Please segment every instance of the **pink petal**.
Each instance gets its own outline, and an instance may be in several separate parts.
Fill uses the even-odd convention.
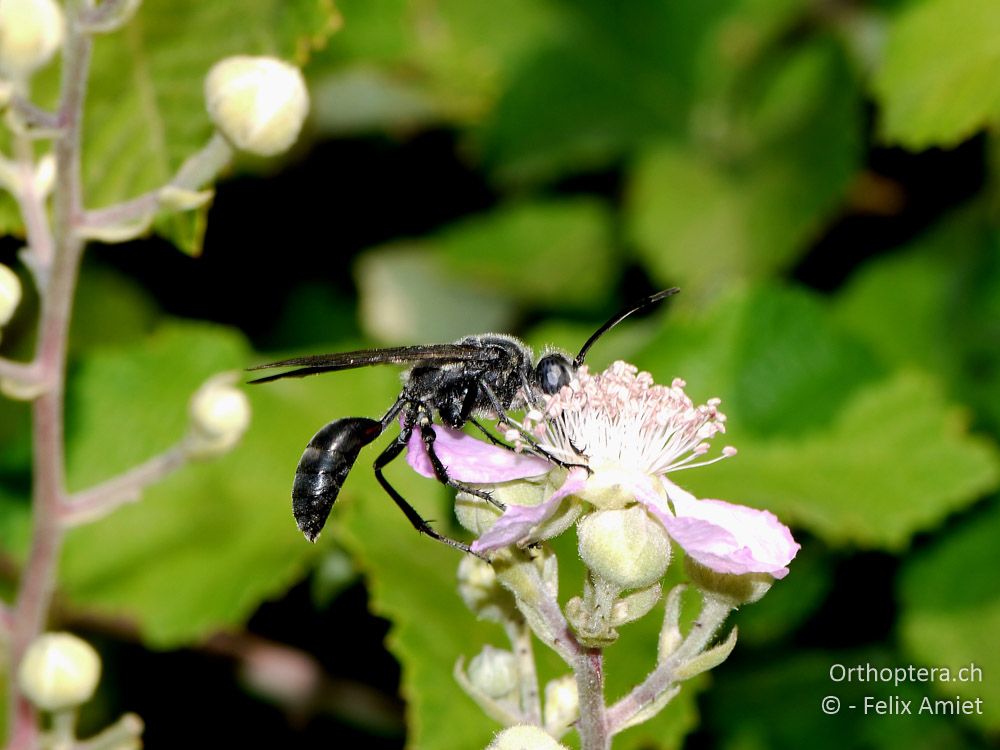
[[[800,547],[793,539],[789,530],[772,513],[718,500],[700,500],[668,481],[663,480],[674,509],[674,516],[654,512],[664,524],[670,536],[696,561],[717,572],[738,575],[748,573],[768,573],[779,579],[789,572],[786,566],[795,556]]]
[[[535,506],[508,505],[503,514],[492,527],[471,545],[472,552],[486,552],[528,540],[533,529],[553,515],[558,509],[562,499],[583,489],[586,483],[587,473],[582,469],[572,469],[563,484],[548,498],[540,504]]]
[[[531,455],[519,454],[475,438],[461,431],[446,427],[433,425],[436,436],[434,445],[435,451],[451,477],[457,481],[482,484],[489,484],[542,475],[554,468],[548,461]],[[407,447],[407,463],[419,474],[433,479],[436,475],[422,440],[419,430],[415,429],[410,436]]]

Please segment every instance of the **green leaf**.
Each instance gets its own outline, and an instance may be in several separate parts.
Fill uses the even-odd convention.
[[[981,129],[1000,120],[1000,78],[996,74],[1000,61],[1000,6],[992,0],[925,0],[906,5],[891,22],[882,64],[873,81],[874,94],[881,107],[880,131],[886,140],[914,149],[923,149],[932,146],[951,147]]]
[[[499,290],[516,299],[530,303],[549,301],[557,306],[591,307],[606,298],[609,278],[614,272],[611,211],[602,202],[587,198],[573,198],[511,205],[454,223],[436,237],[437,257],[457,278],[477,284],[483,288]]]
[[[446,265],[427,243],[413,245],[399,244],[371,249],[357,260],[356,271],[360,295],[360,315],[366,332],[378,340],[393,343],[437,342],[450,341],[466,335],[506,328],[512,319],[514,311],[511,302],[490,285],[466,279],[449,272]]]
[[[696,296],[710,295],[735,280],[761,278],[787,267],[807,246],[837,206],[856,169],[860,151],[860,114],[854,80],[840,52],[830,43],[821,40],[798,48],[764,66],[741,88],[743,100],[706,103],[721,132],[714,138],[667,139],[641,152],[631,175],[626,213],[627,231],[648,271],[662,284],[677,283]]]
[[[806,747],[816,750],[838,750],[845,747],[875,750],[934,750],[938,748],[966,748],[976,750],[987,745],[971,740],[948,716],[910,715],[880,716],[864,712],[865,698],[886,699],[892,696],[911,701],[914,711],[925,694],[921,685],[905,681],[898,685],[876,685],[863,681],[833,681],[830,676],[833,669],[871,665],[876,669],[898,667],[904,662],[899,655],[879,649],[829,651],[800,651],[762,655],[755,659],[717,668],[717,684],[707,693],[706,710],[710,725],[719,735],[718,747],[728,750],[795,750]],[[840,712],[834,716],[825,715],[820,705],[828,695],[840,699]]]
[[[704,472],[684,477],[685,484],[704,497],[717,497],[767,508],[787,522],[806,528],[832,545],[854,544],[862,547],[901,550],[914,533],[935,528],[950,514],[969,506],[996,486],[1000,477],[997,449],[991,441],[968,434],[966,415],[946,401],[938,385],[925,376],[902,372],[883,382],[861,389],[844,407],[829,428],[792,439],[736,441],[741,454]]]
[[[706,310],[693,310],[686,291],[676,297],[677,307],[664,328],[635,358],[635,364],[651,370],[661,383],[680,376],[688,382],[694,398],[723,397],[723,410],[730,418],[729,428],[762,436],[785,436],[807,432],[828,425],[859,388],[882,377],[886,371],[860,341],[835,325],[819,296],[803,289],[767,284],[722,299]]]
[[[431,4],[395,0],[373,4],[364,0],[341,0],[337,5],[343,13],[344,28],[308,69],[317,93],[316,123],[321,130],[331,132],[384,128],[395,130],[438,122],[469,122],[478,120],[491,107],[509,71],[540,40],[548,38],[558,27],[559,13],[542,0],[509,0],[502,5],[484,0],[445,0]]]
[[[292,521],[288,499],[292,476],[303,447],[325,418],[317,404],[331,415],[376,412],[387,403],[372,398],[359,372],[343,377],[249,389],[254,421],[238,447],[219,460],[188,466],[148,489],[141,502],[126,506],[96,523],[74,529],[68,537],[61,565],[62,592],[73,605],[135,622],[147,644],[167,648],[195,641],[213,630],[242,623],[261,601],[280,593],[301,576],[320,548],[306,543]],[[96,352],[80,362],[68,389],[68,463],[70,488],[77,489],[105,479],[160,452],[185,434],[187,399],[205,378],[221,370],[243,369],[253,358],[243,339],[228,329],[192,324],[170,324],[142,344]]]
[[[836,300],[833,312],[839,323],[867,342],[887,364],[922,368],[941,377],[948,383],[952,397],[972,407],[976,424],[996,429],[1000,426],[1000,252],[1000,239],[986,210],[975,205],[948,218],[896,253],[875,259],[858,270]]]
[[[72,333],[70,339],[71,357],[95,347],[131,343],[151,333],[158,319],[160,312],[153,298],[133,280],[118,273],[110,268],[93,263],[85,263],[82,269],[74,301],[72,324]]]
[[[700,495],[769,508],[786,521],[803,526],[830,544],[900,549],[915,532],[933,528],[949,514],[970,505],[998,484],[998,455],[993,443],[968,433],[966,414],[949,403],[940,385],[930,377],[904,370],[888,374],[859,342],[836,325],[816,297],[770,285],[724,300],[706,313],[672,322],[635,361],[663,383],[678,375],[689,381],[689,391],[698,402],[718,395],[729,418],[725,441],[738,447],[740,454],[708,469],[683,473],[679,480]]]
[[[12,235],[23,236],[24,231],[23,222],[17,204],[12,195],[4,190],[0,190],[0,236]]]
[[[330,32],[333,8],[315,0],[252,0],[240,3],[207,3],[194,0],[146,0],[134,18],[119,32],[98,38],[95,45],[87,100],[84,133],[84,178],[88,207],[103,207],[165,184],[184,160],[207,142],[211,129],[203,99],[203,79],[212,65],[223,57],[238,54],[294,55]],[[160,217],[155,229],[188,252],[199,251],[205,214],[203,210]]]
[[[946,667],[953,671],[951,681],[939,679],[934,682],[935,692],[942,698],[953,699],[957,695],[970,700],[982,699],[982,713],[967,715],[966,720],[993,732],[1000,728],[1000,685],[986,675],[1000,673],[1000,656],[995,647],[996,635],[1000,630],[1000,578],[995,574],[1000,568],[1000,550],[996,544],[1000,534],[1000,506],[995,503],[966,520],[948,535],[906,562],[899,581],[900,616],[899,627],[902,645],[915,661],[928,666]],[[981,679],[960,681],[956,670],[973,664],[981,670]]]
[[[478,135],[484,157],[503,183],[541,182],[569,173],[603,168],[642,141],[658,133],[683,131],[697,74],[697,54],[721,14],[720,5],[691,2],[613,4],[598,0],[559,4],[565,15],[555,30],[537,45],[513,72],[492,116]]]
[[[322,134],[335,136],[384,128],[401,128],[412,129],[446,120],[445,107],[434,95],[419,85],[404,79],[398,79],[374,66],[361,65],[352,67],[339,68],[333,72],[320,76],[311,88],[311,120]]]

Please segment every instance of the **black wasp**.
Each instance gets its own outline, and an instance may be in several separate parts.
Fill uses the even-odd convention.
[[[413,430],[419,430],[437,478],[444,484],[477,495],[499,506],[488,493],[453,480],[434,450],[435,433],[432,427],[435,417],[448,427],[459,428],[469,422],[496,444],[503,445],[479,420],[495,419],[508,428],[520,430],[507,416],[508,411],[523,409],[540,402],[543,394],[553,394],[570,381],[592,345],[604,334],[628,316],[679,291],[674,287],[649,296],[610,318],[585,343],[575,358],[561,352],[547,352],[535,362],[532,351],[520,339],[500,334],[471,335],[450,344],[419,345],[298,357],[257,366],[251,370],[279,367],[295,368],[251,381],[258,383],[380,364],[409,365],[401,394],[380,420],[358,417],[339,418],[322,427],[310,440],[297,466],[292,492],[293,513],[298,526],[309,541],[315,541],[324,526],[335,501],[362,448],[374,441],[399,417],[401,431],[374,461],[374,472],[379,483],[418,531],[466,552],[470,547],[435,531],[384,477],[383,468],[405,450]],[[526,436],[526,450],[564,466],[568,465],[543,451]]]

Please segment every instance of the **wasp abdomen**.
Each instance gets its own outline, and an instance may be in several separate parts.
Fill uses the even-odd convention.
[[[309,541],[315,541],[325,524],[330,512],[347,476],[357,459],[361,449],[376,439],[382,433],[382,424],[378,421],[366,418],[344,418],[328,423],[315,434],[308,444],[297,466],[292,492],[293,513],[298,527]]]

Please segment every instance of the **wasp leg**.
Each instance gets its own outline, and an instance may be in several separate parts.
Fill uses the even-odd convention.
[[[374,463],[374,471],[378,482],[399,508],[417,531],[445,544],[467,553],[486,559],[485,557],[476,553],[467,545],[435,531],[399,493],[388,481],[383,474],[384,467],[400,455],[406,447],[409,435],[413,428],[412,425],[409,429],[403,430],[400,434],[376,459]]]
[[[563,461],[547,450],[538,445],[535,436],[523,427],[512,421],[507,415],[495,394],[485,382],[479,386],[490,402],[491,407],[497,415],[498,422],[511,429],[515,430],[525,441],[524,450],[532,454],[545,459],[563,469],[582,468],[586,470],[588,474],[594,473],[586,464]],[[511,450],[517,450],[508,445],[501,444]],[[575,446],[573,451],[577,452]]]
[[[493,445],[504,448],[511,451],[516,452],[516,449],[512,446],[496,437],[482,424],[474,418],[471,417],[467,420],[480,431]]]
[[[492,497],[491,493],[458,481],[451,478],[436,452],[434,445],[437,436],[428,420],[421,420],[419,427],[426,451],[438,480],[442,483],[455,489],[484,499],[502,511],[506,509],[505,505]]]

